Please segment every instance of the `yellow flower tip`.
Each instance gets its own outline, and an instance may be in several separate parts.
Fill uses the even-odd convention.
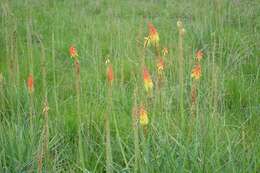
[[[156,47],[157,46],[159,45],[159,35],[157,34],[152,37],[151,38],[151,44]]]
[[[49,109],[48,105],[46,103],[43,109],[43,113],[48,113]]]
[[[105,62],[105,64],[110,64],[110,59],[107,58]]]
[[[195,80],[199,80],[201,76],[201,66],[202,65],[198,64],[192,69],[191,77],[195,79]]]
[[[168,54],[168,48],[164,47],[166,48],[163,48],[162,52],[164,57],[165,56]]]
[[[148,125],[149,121],[147,112],[144,106],[141,106],[139,112],[139,121],[142,126],[144,126]]]
[[[150,44],[150,37],[148,36],[149,37],[145,37],[144,40],[144,48],[148,47]]]
[[[164,69],[164,62],[162,58],[159,58],[158,62],[157,63],[157,70],[158,74],[162,74]]]

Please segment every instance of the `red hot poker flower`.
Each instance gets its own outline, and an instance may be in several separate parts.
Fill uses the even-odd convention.
[[[76,58],[78,55],[76,48],[74,46],[70,46],[69,51],[70,55],[72,58]]]
[[[201,66],[202,65],[198,64],[192,69],[192,72],[191,77],[196,79],[197,81],[201,76]]]
[[[154,26],[151,22],[148,22],[149,34],[150,42],[151,42],[153,46],[157,46],[159,43],[159,35],[156,28]]]
[[[168,48],[164,47],[166,48],[163,48],[162,52],[165,57],[168,53]]]
[[[114,76],[113,69],[111,64],[110,63],[107,69],[107,78],[110,85],[112,85],[113,79],[114,81]]]
[[[164,66],[164,63],[163,58],[160,57],[158,60],[157,65],[157,70],[158,74],[161,74],[163,72],[165,64]]]
[[[202,50],[198,50],[196,53],[196,55],[195,59],[198,61],[199,61],[203,58],[204,52],[203,54]]]
[[[139,117],[140,123],[143,127],[144,126],[148,125],[149,121],[147,112],[144,106],[141,106],[139,112]]]
[[[34,81],[33,76],[34,75],[30,74],[27,80],[27,85],[29,92],[29,93],[33,93],[34,89]]]
[[[143,74],[144,86],[147,92],[150,92],[153,88],[153,83],[148,70],[146,69],[148,68],[144,68],[143,70]]]

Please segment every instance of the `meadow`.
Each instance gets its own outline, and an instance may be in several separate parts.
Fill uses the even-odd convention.
[[[60,172],[83,173],[92,172],[132,172],[152,173],[195,172],[255,173],[260,172],[260,20],[260,2],[256,0],[123,0],[69,0],[0,0],[0,7],[0,173]]]

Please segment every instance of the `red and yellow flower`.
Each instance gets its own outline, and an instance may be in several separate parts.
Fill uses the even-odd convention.
[[[196,53],[195,59],[198,61],[199,61],[203,58],[204,52],[203,54],[202,50],[198,50]]]
[[[156,67],[157,65],[157,70],[158,74],[162,74],[162,73],[164,69],[164,65],[165,67],[164,62],[164,61],[162,57],[160,57],[157,62]]]
[[[201,75],[201,65],[200,64],[196,64],[196,65],[192,70],[192,72],[191,77],[196,79],[196,80],[200,79]]]
[[[146,110],[144,106],[141,106],[139,112],[139,121],[142,126],[147,126],[149,122],[148,115]]]
[[[74,46],[70,46],[69,51],[71,58],[77,58],[78,56],[78,54],[76,48]]]
[[[148,38],[152,45],[155,46],[155,47],[159,45],[159,35],[156,28],[154,26],[150,21],[148,24],[149,31],[149,35]]]
[[[143,71],[143,77],[145,90],[148,92],[152,91],[153,87],[153,83],[150,75],[148,70],[146,69],[148,68],[144,68]]]

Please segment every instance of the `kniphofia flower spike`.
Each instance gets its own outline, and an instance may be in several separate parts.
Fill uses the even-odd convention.
[[[202,50],[198,50],[196,53],[196,55],[195,59],[198,61],[199,61],[203,58],[204,52],[203,54]]]
[[[163,48],[162,52],[164,57],[165,56],[168,54],[168,48]]]
[[[74,46],[70,46],[69,51],[71,58],[77,58],[78,56],[78,54],[76,48]]]
[[[158,60],[156,66],[157,64],[157,70],[158,74],[162,74],[162,73],[164,69],[164,62],[162,57],[161,56]]]
[[[34,75],[30,74],[27,80],[27,85],[29,93],[33,93],[34,89],[34,81],[33,76]]]
[[[196,64],[196,65],[192,70],[192,72],[191,77],[196,79],[196,80],[200,79],[201,75],[201,65],[200,64]]]
[[[151,22],[148,22],[149,34],[149,36],[148,37],[152,45],[156,47],[157,46],[159,45],[159,35],[156,28],[154,26]]]
[[[141,106],[139,112],[139,121],[142,126],[144,126],[148,125],[149,121],[147,112],[144,106]]]
[[[151,92],[153,88],[153,83],[150,75],[149,72],[146,67],[144,67],[143,72],[143,77],[145,90],[148,92]]]
[[[107,70],[107,78],[110,85],[112,85],[114,78],[114,76],[112,64],[109,64]]]

